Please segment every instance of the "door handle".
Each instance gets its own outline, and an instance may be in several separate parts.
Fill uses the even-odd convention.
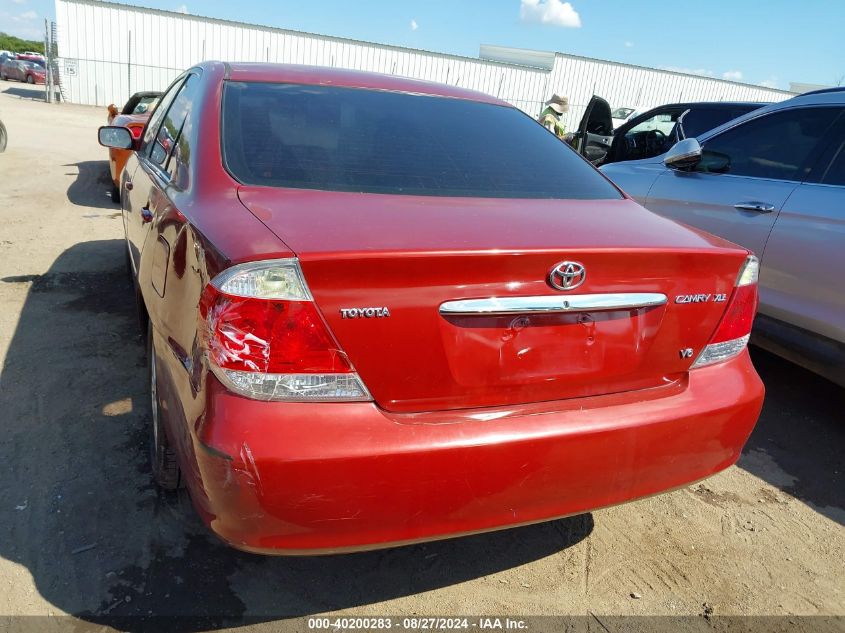
[[[143,223],[147,223],[152,221],[154,215],[147,205],[141,208],[141,218]]]
[[[751,211],[761,213],[769,213],[775,210],[774,205],[762,202],[754,201],[750,201],[746,202],[741,202],[734,205],[734,209],[740,210]]]

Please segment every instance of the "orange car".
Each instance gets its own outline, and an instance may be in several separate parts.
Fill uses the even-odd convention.
[[[151,113],[158,101],[162,93],[158,92],[139,92],[132,95],[119,112],[114,104],[108,105],[108,112],[107,125],[128,127],[134,139],[140,138]],[[120,176],[132,150],[112,149],[109,152],[110,173],[113,184],[111,197],[114,202],[120,203]]]

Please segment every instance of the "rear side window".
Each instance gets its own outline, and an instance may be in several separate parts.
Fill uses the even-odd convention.
[[[223,152],[225,165],[234,177],[245,184],[339,191],[415,195],[526,198],[619,199],[619,192],[569,147],[517,109],[465,100],[363,89],[287,84],[226,82],[223,105]]]
[[[839,145],[835,153],[832,161],[823,174],[821,180],[822,184],[845,186],[845,141]]]
[[[695,171],[726,173],[734,175],[783,180],[802,180],[810,170],[812,153],[840,112],[836,108],[816,107],[812,108],[791,108],[753,119],[730,129],[708,140],[703,149],[702,158]]]
[[[845,108],[839,107],[840,117],[828,133],[830,141],[820,155],[807,179],[807,182],[841,186],[845,186]]]

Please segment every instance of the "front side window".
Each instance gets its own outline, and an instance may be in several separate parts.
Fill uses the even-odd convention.
[[[160,99],[152,113],[145,129],[141,153],[145,155],[149,154],[150,145],[157,134],[160,124],[170,105],[183,83],[183,79],[179,78],[173,83]]]
[[[196,87],[199,81],[195,75],[189,75],[180,90],[166,114],[163,120],[151,149],[150,154],[151,161],[167,170],[167,162],[177,142],[184,123],[192,104]]]
[[[689,112],[683,119],[683,128],[685,137],[690,138],[697,138],[702,134],[717,127],[756,108],[753,107],[746,108],[734,107],[724,107],[708,108],[693,108]]]
[[[802,180],[808,173],[812,163],[810,159],[816,147],[838,115],[838,110],[834,108],[817,107],[788,109],[750,120],[726,131],[707,141],[703,149],[701,160],[695,169],[700,172],[721,173],[750,177],[796,181]]]
[[[581,157],[528,116],[513,108],[459,99],[363,89],[289,84],[226,82],[223,105],[223,159],[228,171],[243,184],[339,191],[415,195],[520,198],[619,199],[621,194]]]

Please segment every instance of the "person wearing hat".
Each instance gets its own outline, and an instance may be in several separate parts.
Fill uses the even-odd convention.
[[[565,126],[561,121],[561,115],[569,111],[568,101],[567,97],[562,97],[555,94],[546,103],[546,107],[542,112],[538,120],[545,127],[559,138],[563,140],[565,133]]]

